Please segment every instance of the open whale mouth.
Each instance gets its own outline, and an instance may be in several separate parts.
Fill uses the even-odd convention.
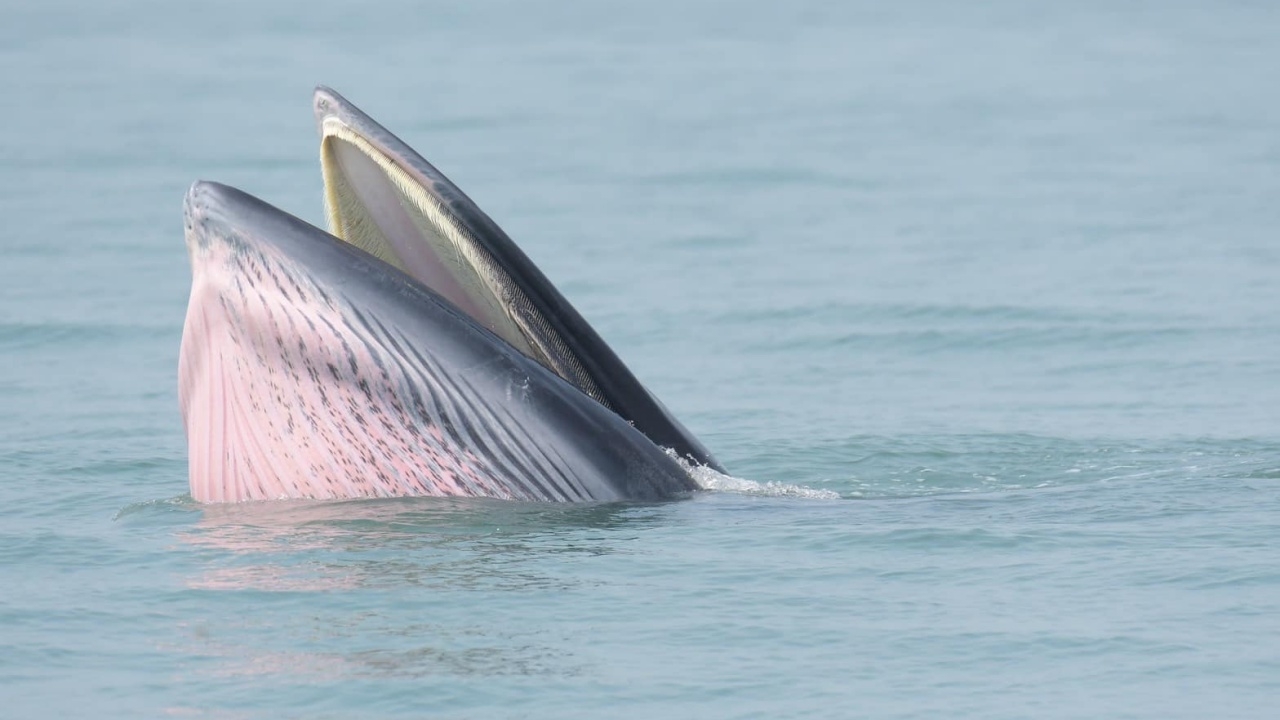
[[[695,464],[723,470],[706,448],[639,382],[622,361],[498,225],[442,173],[402,141],[332,89],[318,87],[312,102],[321,139],[321,160],[330,233],[401,270],[449,302],[455,308],[523,354],[550,370],[592,399],[621,416],[653,441]]]
[[[323,118],[321,154],[329,232],[413,276],[526,354],[532,353],[523,333],[515,326],[509,306],[504,305],[497,294],[510,283],[436,197],[426,190],[422,181],[398,164],[391,154],[377,147],[337,117]]]
[[[608,408],[615,409],[560,328],[548,319],[546,298],[531,298],[522,288],[529,278],[513,277],[508,265],[528,262],[504,233],[443,175],[403,143],[333,92],[322,89],[316,95],[316,110],[321,139],[321,158],[329,230],[335,236],[400,269],[436,292],[472,319]]]

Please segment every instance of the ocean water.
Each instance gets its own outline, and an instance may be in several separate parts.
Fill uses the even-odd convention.
[[[1280,695],[1280,192],[1280,6],[1264,2],[875,2],[427,3],[231,2],[196,5],[128,0],[6,4],[0,38],[0,717],[389,718],[1271,718]],[[669,503],[574,506],[431,500],[199,506],[186,497],[185,443],[176,401],[177,352],[189,280],[179,212],[184,191],[197,177],[231,183],[318,224],[322,220],[318,146],[308,100],[314,83],[331,84],[435,162],[507,230],[641,377],[733,472],[694,497]]]

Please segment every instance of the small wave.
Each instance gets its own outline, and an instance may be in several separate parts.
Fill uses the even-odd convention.
[[[724,474],[705,466],[690,464],[681,458],[673,450],[667,450],[668,454],[684,467],[703,490],[773,497],[794,497],[810,499],[840,499],[841,495],[834,491],[810,488],[798,485],[770,481],[762,483]]]
[[[139,513],[189,512],[201,509],[201,505],[197,503],[187,494],[163,499],[156,499],[132,503],[119,509],[113,517],[113,521],[118,521]]]
[[[138,324],[117,324],[49,321],[40,323],[26,322],[0,322],[0,348],[23,349],[80,342],[133,341],[140,337],[165,337],[172,333],[170,328]]]

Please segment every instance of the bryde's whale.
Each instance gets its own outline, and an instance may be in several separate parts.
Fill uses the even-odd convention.
[[[314,98],[331,235],[234,188],[198,181],[185,196],[184,221],[193,277],[179,360],[179,397],[188,440],[190,492],[201,503],[288,498],[338,498],[447,495],[557,501],[598,501],[665,498],[697,489],[689,465],[722,469],[703,445],[666,410],[500,228],[436,168],[338,94],[321,86]]]

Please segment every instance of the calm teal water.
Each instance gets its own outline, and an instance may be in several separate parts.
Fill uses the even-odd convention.
[[[323,3],[26,3],[4,9],[0,53],[0,717],[261,718],[1138,718],[1271,717],[1280,693],[1280,173],[1280,10],[1272,3],[932,2],[904,3]],[[185,445],[175,396],[177,352],[189,278],[179,219],[182,193],[197,177],[231,183],[318,223],[321,185],[308,96],[315,82],[331,84],[437,162],[520,242],[633,368],[735,473],[698,498],[665,504],[576,507],[420,500],[200,508],[186,499]]]

